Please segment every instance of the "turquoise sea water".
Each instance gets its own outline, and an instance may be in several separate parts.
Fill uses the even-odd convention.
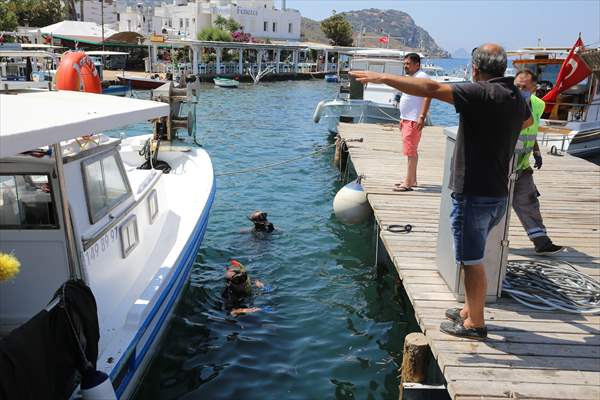
[[[372,222],[356,226],[344,226],[333,215],[332,200],[343,183],[332,163],[333,148],[324,152],[281,167],[248,174],[217,177],[217,194],[205,238],[197,257],[190,281],[158,352],[137,394],[138,399],[398,399],[398,374],[404,336],[417,328],[411,308],[406,302],[394,271],[386,266],[374,267],[375,241]],[[307,154],[332,143],[324,126],[312,123],[312,113],[318,101],[335,97],[337,85],[318,80],[306,81],[242,84],[236,91],[203,85],[198,110],[198,132],[205,149],[210,153],[216,174],[265,165]],[[272,291],[255,296],[250,305],[268,310],[232,318],[224,308],[221,292],[224,287],[223,272],[230,259],[237,259],[246,265],[251,276],[271,286]],[[265,210],[278,231],[268,237],[258,237],[242,230],[251,226],[246,216],[254,210]],[[452,125],[458,122],[452,106],[433,101],[431,111],[432,122],[437,125]],[[465,65],[462,60],[440,60],[438,64],[451,69]]]
[[[374,235],[372,223],[356,226],[346,226],[339,223],[332,212],[333,197],[342,185],[338,171],[332,164],[333,149],[279,168],[256,173],[217,177],[217,194],[206,235],[192,272],[191,282],[177,308],[167,335],[137,395],[137,399],[355,399],[397,399],[398,371],[404,335],[416,329],[412,312],[402,299],[395,272],[385,267],[374,267]],[[311,117],[315,106],[321,99],[334,98],[337,86],[318,80],[241,85],[237,91],[203,86],[197,111],[201,140],[211,156],[216,174],[258,166],[306,154],[331,143],[325,126],[313,124]],[[270,310],[233,318],[224,310],[221,292],[224,286],[224,267],[232,257],[244,263],[252,276],[271,286],[273,291],[255,296],[252,305]],[[240,231],[251,226],[245,216],[257,209],[266,211],[278,231],[263,239]]]

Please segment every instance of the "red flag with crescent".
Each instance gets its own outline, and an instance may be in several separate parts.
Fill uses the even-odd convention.
[[[579,56],[578,53],[584,49],[584,45],[580,36],[563,62],[560,70],[558,74],[555,86],[542,99],[547,103],[545,112],[550,112],[554,105],[549,103],[554,103],[558,95],[559,94],[585,79],[589,75],[591,74],[591,71],[585,63]]]
[[[382,36],[378,38],[378,41],[383,44],[387,44],[389,41],[389,37],[387,36]]]

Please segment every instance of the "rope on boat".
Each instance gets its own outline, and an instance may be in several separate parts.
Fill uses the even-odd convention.
[[[581,314],[600,314],[600,284],[587,275],[577,271],[573,265],[564,261],[559,262],[525,261],[508,261],[506,276],[503,283],[503,291],[507,293],[518,302],[532,308],[540,310],[558,310],[570,313]]]
[[[227,176],[240,174],[254,172],[275,167],[282,165],[288,164],[302,159],[311,157],[337,145],[334,143],[307,154],[290,159],[274,163],[267,164],[262,166],[235,171],[227,172],[214,175],[217,176]]]

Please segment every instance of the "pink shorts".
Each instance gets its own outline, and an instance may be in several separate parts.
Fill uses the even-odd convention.
[[[421,131],[417,129],[417,122],[409,120],[401,120],[400,127],[402,135],[403,143],[403,154],[406,156],[413,157],[417,156],[417,149],[421,136]]]

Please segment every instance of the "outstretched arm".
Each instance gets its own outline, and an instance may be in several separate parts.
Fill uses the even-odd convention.
[[[417,96],[434,98],[448,103],[453,104],[454,102],[452,90],[452,86],[448,84],[439,83],[435,81],[428,79],[394,75],[385,73],[379,73],[368,71],[352,71],[348,73],[362,83],[378,83],[385,84],[399,90],[404,93]]]

